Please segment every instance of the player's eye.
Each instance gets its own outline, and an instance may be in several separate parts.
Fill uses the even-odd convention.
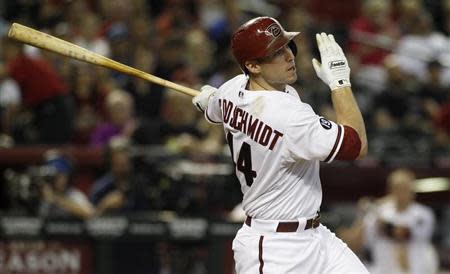
[[[285,51],[287,46],[285,46],[281,48],[275,52],[272,56],[273,57],[282,56],[280,55],[284,54]]]
[[[258,58],[257,61],[262,62],[260,63],[269,62],[275,58],[281,56],[285,53],[285,51],[288,46],[286,45],[278,50],[272,54],[268,56],[262,58]]]

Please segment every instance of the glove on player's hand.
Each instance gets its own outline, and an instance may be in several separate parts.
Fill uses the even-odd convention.
[[[322,64],[314,58],[312,62],[317,75],[323,82],[329,86],[332,91],[338,88],[347,87],[351,86],[349,78],[350,78],[350,69],[348,65],[348,62],[344,54],[342,49],[336,42],[333,35],[328,35],[324,33],[316,34],[316,38],[321,58]]]
[[[207,109],[208,103],[210,96],[214,95],[214,94],[217,90],[217,89],[213,87],[208,85],[205,85],[201,87],[201,93],[194,97],[192,100],[193,105],[200,111],[203,112]]]

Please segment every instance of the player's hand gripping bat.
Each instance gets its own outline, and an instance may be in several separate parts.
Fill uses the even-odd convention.
[[[121,72],[166,87],[191,96],[195,96],[200,93],[197,90],[180,85],[134,68],[108,58],[66,41],[17,23],[13,23],[9,31],[8,36],[16,40],[33,46],[54,52],[71,58],[101,66]]]

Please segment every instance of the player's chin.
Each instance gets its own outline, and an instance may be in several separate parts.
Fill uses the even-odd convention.
[[[295,73],[288,75],[286,80],[287,84],[292,84],[296,82],[298,77],[296,73]]]

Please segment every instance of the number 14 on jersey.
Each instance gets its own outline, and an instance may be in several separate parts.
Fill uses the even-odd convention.
[[[257,176],[256,171],[252,170],[251,147],[248,143],[244,142],[243,143],[238,153],[237,161],[234,160],[233,145],[233,136],[230,131],[227,134],[227,141],[230,148],[231,156],[234,164],[238,171],[242,172],[245,176],[246,184],[250,187],[253,183],[254,179]]]

